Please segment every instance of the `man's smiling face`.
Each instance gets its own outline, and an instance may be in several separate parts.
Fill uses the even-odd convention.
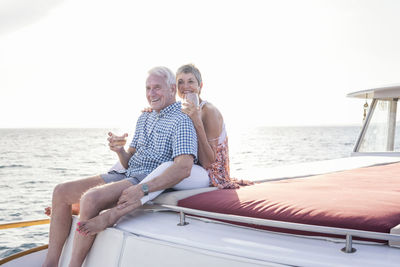
[[[157,112],[158,112],[168,106],[175,102],[175,90],[172,86],[170,87],[168,86],[164,77],[157,75],[151,74],[146,81],[146,96],[151,108]]]

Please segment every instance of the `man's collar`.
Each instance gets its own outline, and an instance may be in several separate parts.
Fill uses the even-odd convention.
[[[163,109],[158,113],[155,111],[154,111],[158,117],[163,117],[164,115],[169,113],[174,110],[178,108],[180,109],[180,102],[175,102],[171,104]]]

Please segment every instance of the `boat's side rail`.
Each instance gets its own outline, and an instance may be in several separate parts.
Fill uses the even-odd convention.
[[[50,223],[50,219],[42,219],[38,220],[24,221],[11,222],[0,224],[0,230],[3,229],[15,228],[31,226],[37,225],[48,224]]]
[[[352,246],[352,238],[353,236],[362,238],[379,240],[390,241],[400,244],[400,235],[396,234],[392,234],[359,230],[322,226],[312,225],[289,222],[280,221],[264,219],[235,215],[218,213],[199,210],[176,206],[166,205],[160,205],[163,207],[180,213],[180,223],[177,225],[186,225],[185,218],[185,214],[187,214],[221,220],[242,223],[279,228],[318,233],[346,236],[346,246],[341,250],[347,253],[350,253],[356,251]]]
[[[7,229],[15,228],[32,226],[39,225],[48,224],[50,223],[50,219],[42,219],[38,220],[25,221],[9,222],[1,224],[0,225],[0,230]],[[2,265],[15,259],[20,258],[29,254],[44,250],[48,248],[48,245],[44,245],[36,247],[35,247],[31,249],[17,253],[2,259],[0,259],[0,265]]]

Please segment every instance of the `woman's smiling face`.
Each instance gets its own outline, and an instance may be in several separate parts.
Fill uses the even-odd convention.
[[[200,86],[194,74],[190,73],[181,73],[177,75],[177,81],[178,93],[179,97],[183,99],[185,94],[189,93],[193,93],[200,94],[200,93],[202,85],[201,83]]]

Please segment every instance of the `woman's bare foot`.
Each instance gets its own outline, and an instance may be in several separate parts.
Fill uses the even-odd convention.
[[[73,204],[72,205],[72,215],[79,215],[80,209],[80,205],[79,203],[75,203]],[[51,215],[52,208],[49,206],[50,207],[46,207],[44,212],[45,214],[46,215],[50,217]]]
[[[45,210],[44,214],[45,212],[45,216],[46,215],[50,217],[51,215],[51,207],[46,207]]]

